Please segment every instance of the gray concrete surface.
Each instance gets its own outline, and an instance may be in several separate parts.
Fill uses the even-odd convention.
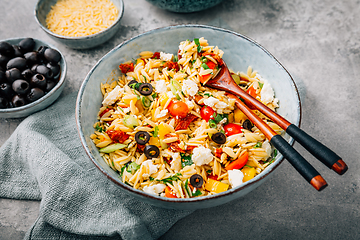
[[[300,91],[303,109],[302,128],[339,154],[349,164],[349,170],[344,176],[338,176],[317,161],[296,143],[295,148],[317,168],[330,184],[323,192],[315,192],[287,162],[283,163],[272,179],[248,195],[225,206],[197,211],[176,223],[161,239],[360,239],[360,228],[359,159],[360,154],[358,121],[360,117],[358,108],[360,87],[359,75],[360,51],[360,0],[339,1],[331,0],[226,0],[221,4],[209,10],[200,13],[186,14],[177,14],[164,11],[155,7],[143,0],[125,0],[125,12],[120,30],[112,40],[95,49],[80,51],[69,49],[51,40],[39,27],[34,20],[33,11],[36,0],[0,0],[0,39],[15,37],[33,37],[42,39],[56,46],[65,54],[68,65],[67,83],[64,94],[77,91],[86,74],[99,58],[122,41],[150,29],[171,25],[189,23],[207,24],[231,29],[248,36],[267,48],[292,74]],[[40,203],[35,201],[24,201],[8,199],[0,199],[0,239],[21,239],[27,230],[36,219]],[[0,119],[0,144],[4,143],[22,119]]]

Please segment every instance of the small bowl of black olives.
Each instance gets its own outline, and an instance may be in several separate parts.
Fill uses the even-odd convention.
[[[61,93],[65,85],[66,65],[65,59],[58,49],[40,40],[31,38],[14,38],[0,41],[0,118],[17,118],[24,117],[41,110],[45,108],[55,101]]]

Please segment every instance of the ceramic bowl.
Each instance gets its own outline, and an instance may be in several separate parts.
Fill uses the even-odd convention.
[[[283,156],[279,153],[274,162],[261,173],[251,180],[237,187],[215,195],[186,199],[171,199],[148,194],[142,191],[133,188],[121,182],[118,174],[107,165],[100,156],[98,151],[89,136],[94,132],[93,124],[97,121],[97,114],[102,102],[102,95],[100,91],[100,82],[105,82],[113,74],[119,74],[118,65],[129,60],[136,59],[139,53],[146,50],[153,51],[162,51],[168,53],[177,53],[179,43],[184,40],[203,37],[208,40],[211,45],[217,46],[225,52],[223,57],[229,68],[238,71],[246,71],[249,64],[270,82],[279,101],[280,107],[277,112],[295,125],[300,125],[301,110],[299,96],[296,86],[291,76],[279,61],[259,44],[245,36],[228,30],[208,26],[196,25],[179,25],[152,30],[126,41],[117,46],[98,61],[85,78],[78,94],[76,109],[76,122],[82,145],[91,160],[103,174],[131,196],[160,207],[178,209],[192,209],[207,208],[226,203],[247,194],[265,182],[272,175],[283,160]],[[291,145],[294,140],[285,134],[287,140]]]
[[[166,10],[174,12],[183,13],[189,13],[201,11],[212,7],[218,4],[224,0],[164,0],[147,0],[147,1],[160,8]]]
[[[120,21],[123,15],[124,5],[122,0],[111,0],[118,9],[119,14],[114,24],[108,28],[104,30],[94,34],[88,36],[80,37],[69,37],[56,34],[49,30],[46,26],[46,17],[50,10],[52,6],[56,4],[57,0],[38,0],[37,5],[36,3],[34,14],[35,14],[35,18],[37,22],[44,31],[52,38],[56,41],[67,46],[68,47],[74,49],[85,49],[92,48],[101,44],[109,40],[118,30],[120,26]]]
[[[0,118],[18,118],[25,117],[31,114],[39,111],[44,109],[54,102],[58,98],[65,87],[65,83],[67,68],[66,62],[64,57],[61,53],[59,49],[41,40],[34,39],[35,43],[36,43],[34,49],[37,50],[41,46],[46,46],[57,50],[61,55],[60,68],[61,66],[60,77],[55,87],[49,92],[41,98],[33,102],[26,105],[20,107],[12,108],[0,109]],[[11,39],[7,39],[1,40],[9,43],[15,45],[25,38],[13,38]]]

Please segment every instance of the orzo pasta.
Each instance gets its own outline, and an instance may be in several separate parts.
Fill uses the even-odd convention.
[[[205,87],[204,83],[217,74],[219,64],[222,60],[223,52],[218,47],[210,46],[204,38],[187,40],[180,43],[177,55],[160,52],[141,52],[136,60],[120,64],[121,76],[113,82],[101,83],[101,89],[104,98],[98,116],[99,121],[94,124],[95,131],[91,137],[104,160],[113,170],[117,171],[122,181],[130,186],[148,193],[171,198],[188,198],[219,193],[235,187],[253,178],[271,164],[276,153],[264,136],[235,105],[233,100],[226,97],[225,92]],[[273,109],[278,108],[278,102],[269,83],[249,66],[246,72],[232,72],[232,76],[239,86],[257,99]],[[258,112],[253,110],[278,133],[282,131],[277,125]]]

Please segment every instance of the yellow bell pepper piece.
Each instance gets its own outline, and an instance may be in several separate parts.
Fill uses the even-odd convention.
[[[250,180],[255,177],[256,172],[255,168],[248,167],[244,167],[241,171],[242,171],[244,175],[243,182],[245,182]]]
[[[136,104],[137,100],[137,96],[133,94],[126,94],[122,99],[123,102],[129,106],[131,101],[133,100]]]
[[[164,107],[169,98],[167,94],[166,93],[162,93],[164,94],[161,94],[159,99],[160,103],[161,106]]]
[[[172,129],[171,126],[165,123],[161,123],[160,125],[159,123],[158,129],[159,127],[158,136],[161,139],[163,139],[166,134],[171,133]]]
[[[227,191],[227,190],[229,187],[229,185],[213,179],[208,178],[208,179],[205,185],[205,189],[210,192],[220,193],[221,192]]]
[[[235,123],[239,123],[243,120],[246,120],[247,119],[246,115],[239,109],[237,107],[234,111],[234,121]]]

